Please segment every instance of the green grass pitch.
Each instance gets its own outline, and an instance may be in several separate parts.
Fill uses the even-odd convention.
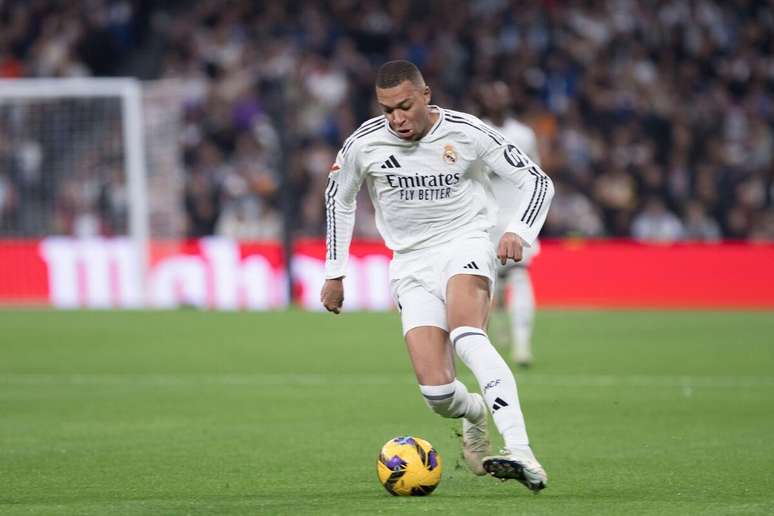
[[[137,514],[597,514],[774,514],[774,316],[771,312],[543,311],[537,316],[535,368],[516,374],[533,447],[549,473],[550,487],[535,497],[519,484],[475,477],[461,466],[453,421],[438,418],[425,407],[411,373],[396,314],[346,313],[340,316],[304,313],[102,312],[0,311],[0,514],[132,515]],[[390,437],[412,433],[432,441],[444,459],[443,481],[431,497],[394,499],[377,482],[374,463],[380,446]],[[460,377],[473,388],[472,376],[465,369]]]

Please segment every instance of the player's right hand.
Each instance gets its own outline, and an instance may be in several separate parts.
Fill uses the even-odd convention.
[[[320,298],[323,305],[327,310],[336,314],[340,313],[344,298],[343,285],[343,277],[340,278],[326,279],[322,288]]]

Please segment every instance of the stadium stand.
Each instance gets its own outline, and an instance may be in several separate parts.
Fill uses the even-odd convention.
[[[737,239],[774,241],[774,15],[766,2],[747,0],[720,1],[640,0],[511,2],[500,0],[410,2],[405,0],[375,1],[290,2],[98,0],[83,2],[39,1],[0,3],[0,77],[136,76],[144,79],[178,77],[188,83],[182,144],[187,186],[179,207],[185,210],[187,236],[222,234],[248,239],[280,237],[283,202],[295,236],[318,236],[324,233],[323,191],[327,172],[341,141],[363,120],[374,114],[372,79],[374,68],[387,59],[408,58],[421,67],[439,105],[476,112],[475,85],[500,78],[512,88],[515,112],[539,133],[544,169],[553,177],[558,191],[543,234],[550,236],[627,237],[652,241]],[[24,208],[55,198],[63,207],[41,232],[76,233],[65,206],[90,204],[99,220],[80,230],[108,233],[125,210],[112,204],[111,185],[90,183],[87,172],[77,183],[61,181],[46,189],[39,184],[34,143],[20,148],[6,144],[7,121],[0,119],[0,235],[22,235],[26,232]],[[357,236],[376,237],[368,202],[363,198]]]

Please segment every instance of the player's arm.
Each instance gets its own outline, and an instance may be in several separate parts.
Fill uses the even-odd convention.
[[[339,152],[329,174],[325,195],[326,219],[326,249],[325,280],[321,292],[321,302],[327,310],[339,314],[344,300],[343,281],[346,271],[355,219],[356,196],[361,186],[363,177],[356,162],[356,150],[350,147],[347,153]]]
[[[513,186],[513,201],[517,207],[514,219],[509,222],[498,246],[497,255],[503,265],[508,259],[521,260],[523,247],[533,245],[544,223],[554,192],[554,187],[551,180],[527,154],[504,138],[497,132],[482,123],[482,129],[477,136],[479,144],[480,157],[492,171],[510,182]]]

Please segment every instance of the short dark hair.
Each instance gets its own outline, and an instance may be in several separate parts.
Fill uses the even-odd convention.
[[[393,60],[385,63],[378,69],[375,84],[376,88],[384,89],[397,86],[407,80],[416,86],[421,87],[425,85],[424,79],[419,69],[414,64],[409,61],[403,60]]]

